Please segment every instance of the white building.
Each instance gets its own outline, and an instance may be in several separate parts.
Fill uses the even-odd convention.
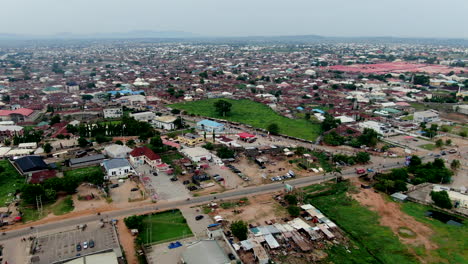
[[[394,133],[395,132],[391,127],[391,125],[378,122],[374,121],[364,121],[366,122],[362,122],[358,123],[358,126],[362,129],[363,129],[367,128],[372,129],[378,133],[384,136],[387,136]]]
[[[185,148],[180,151],[188,158],[194,162],[207,161],[208,161],[212,159],[212,154],[207,150],[201,147],[196,147],[192,148]]]
[[[111,159],[109,160],[105,160],[102,164],[106,172],[106,176],[104,177],[105,179],[120,178],[124,178],[128,176],[130,174],[135,173],[134,169],[133,169],[127,159]]]
[[[103,112],[104,118],[120,118],[123,114],[122,108],[105,108],[107,109],[103,109]]]
[[[150,122],[155,119],[156,116],[155,113],[148,111],[145,112],[135,113],[130,114],[130,116],[135,118],[135,120],[146,122]]]
[[[177,117],[171,116],[158,116],[160,117],[155,117],[155,118],[152,123],[153,123],[154,127],[167,130],[171,130],[175,129],[175,125],[174,122],[176,121]]]
[[[413,121],[417,123],[423,123],[421,122],[429,123],[436,122],[440,121],[438,112],[434,110],[429,110],[425,111],[415,112],[413,115]]]

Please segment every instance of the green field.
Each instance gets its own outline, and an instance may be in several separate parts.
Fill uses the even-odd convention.
[[[342,182],[335,185],[331,185],[323,192],[306,195],[305,201],[314,205],[346,232],[351,241],[351,246],[335,245],[328,249],[329,258],[328,260],[334,263],[397,263],[401,264],[408,263],[418,263],[417,259],[411,255],[407,247],[400,242],[398,237],[387,227],[381,226],[378,221],[379,217],[377,213],[372,211],[361,205],[355,200],[349,197],[346,193],[351,188],[348,182]],[[305,188],[306,192],[313,192],[322,188]]]
[[[3,207],[14,199],[14,194],[16,190],[20,190],[23,186],[25,182],[25,178],[20,175],[17,171],[10,163],[8,160],[0,160],[0,207]]]
[[[143,227],[140,232],[139,237],[143,244],[160,243],[180,239],[187,237],[192,236],[191,230],[187,224],[185,219],[182,214],[179,210],[171,210],[146,216],[143,220]]]
[[[424,149],[432,151],[433,150],[436,148],[436,145],[431,143],[427,143],[429,144],[420,145],[419,147]]]
[[[428,256],[432,263],[468,263],[468,228],[466,218],[462,227],[448,225],[439,221],[425,216],[426,211],[431,209],[431,207],[414,203],[404,203],[402,206],[402,211],[413,217],[418,221],[427,225],[434,231],[431,241],[438,245],[439,248],[428,252],[423,248],[419,248],[419,255]]]
[[[222,99],[230,102],[232,106],[230,114],[225,117],[220,116],[216,113],[213,105],[218,99],[208,99],[191,102],[172,104],[170,107],[187,111],[187,113],[216,118],[220,118],[235,122],[238,122],[246,124],[259,128],[266,129],[270,124],[275,123],[280,127],[280,133],[295,137],[311,140],[315,140],[320,132],[320,126],[304,119],[290,119],[280,115],[275,112],[269,107],[263,104],[248,100],[242,100]]]
[[[64,172],[64,177],[80,176],[86,175],[98,172],[102,171],[100,170],[102,169],[98,166],[94,166],[90,167],[87,167],[74,169],[67,171]]]
[[[38,210],[33,206],[30,205],[20,204],[20,209],[23,214],[22,219],[24,223],[31,221],[36,221],[45,217],[51,213],[55,215],[61,215],[66,214],[74,210],[73,200],[71,196],[67,196],[63,199],[60,199],[52,204],[43,204],[43,211],[41,215]]]

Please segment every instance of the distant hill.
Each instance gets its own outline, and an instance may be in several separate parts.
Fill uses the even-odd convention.
[[[131,31],[129,32],[122,32],[104,33],[82,34],[77,34],[66,32],[56,34],[52,35],[26,35],[16,34],[0,33],[0,40],[4,39],[11,40],[26,40],[49,39],[127,39],[150,38],[190,38],[197,37],[197,35],[189,32],[177,31]]]

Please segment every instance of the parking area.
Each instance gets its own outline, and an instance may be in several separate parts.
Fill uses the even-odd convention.
[[[213,223],[212,218],[208,215],[203,213],[199,208],[200,207],[192,208],[185,207],[180,209],[188,224],[191,230],[195,237],[200,238],[204,238],[207,236],[206,232],[207,226]],[[204,217],[198,220],[196,220],[197,215],[200,218],[200,215]]]
[[[33,256],[38,260],[37,264],[49,264],[57,261],[69,259],[79,256],[83,256],[102,251],[116,249],[120,252],[118,239],[115,235],[113,228],[110,224],[105,224],[102,228],[98,226],[98,222],[94,224],[90,224],[83,230],[77,228],[56,233],[43,235],[37,238],[37,243],[36,252]],[[84,245],[85,241],[88,244],[86,249]],[[90,245],[94,242],[94,246]]]
[[[434,142],[433,142],[419,138],[410,137],[403,135],[397,135],[399,136],[394,136],[386,138],[387,141],[392,142],[405,146],[407,146],[413,150],[417,151],[426,152],[428,151],[420,146],[430,144],[434,144]]]
[[[243,186],[247,185],[245,181],[241,179],[238,175],[231,171],[228,167],[224,166],[221,167],[217,165],[214,165],[205,171],[212,176],[218,174],[225,180],[220,183],[227,189],[234,189]]]
[[[156,192],[157,196],[157,200],[173,201],[178,200],[186,199],[190,197],[189,191],[185,187],[180,181],[171,181],[172,176],[167,175],[167,174],[162,172],[158,173],[158,176],[154,176],[150,167],[146,164],[140,166],[136,168],[137,172],[144,175],[144,178],[148,178],[152,187]]]

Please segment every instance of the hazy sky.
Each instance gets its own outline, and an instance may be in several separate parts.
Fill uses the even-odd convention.
[[[167,31],[183,31],[210,36],[294,35],[314,34],[328,36],[387,36],[410,37],[447,37],[468,38],[468,0],[253,0],[81,0],[5,0],[1,2],[0,33],[33,34],[52,34],[66,32],[81,34],[107,32],[122,32],[138,30]]]

